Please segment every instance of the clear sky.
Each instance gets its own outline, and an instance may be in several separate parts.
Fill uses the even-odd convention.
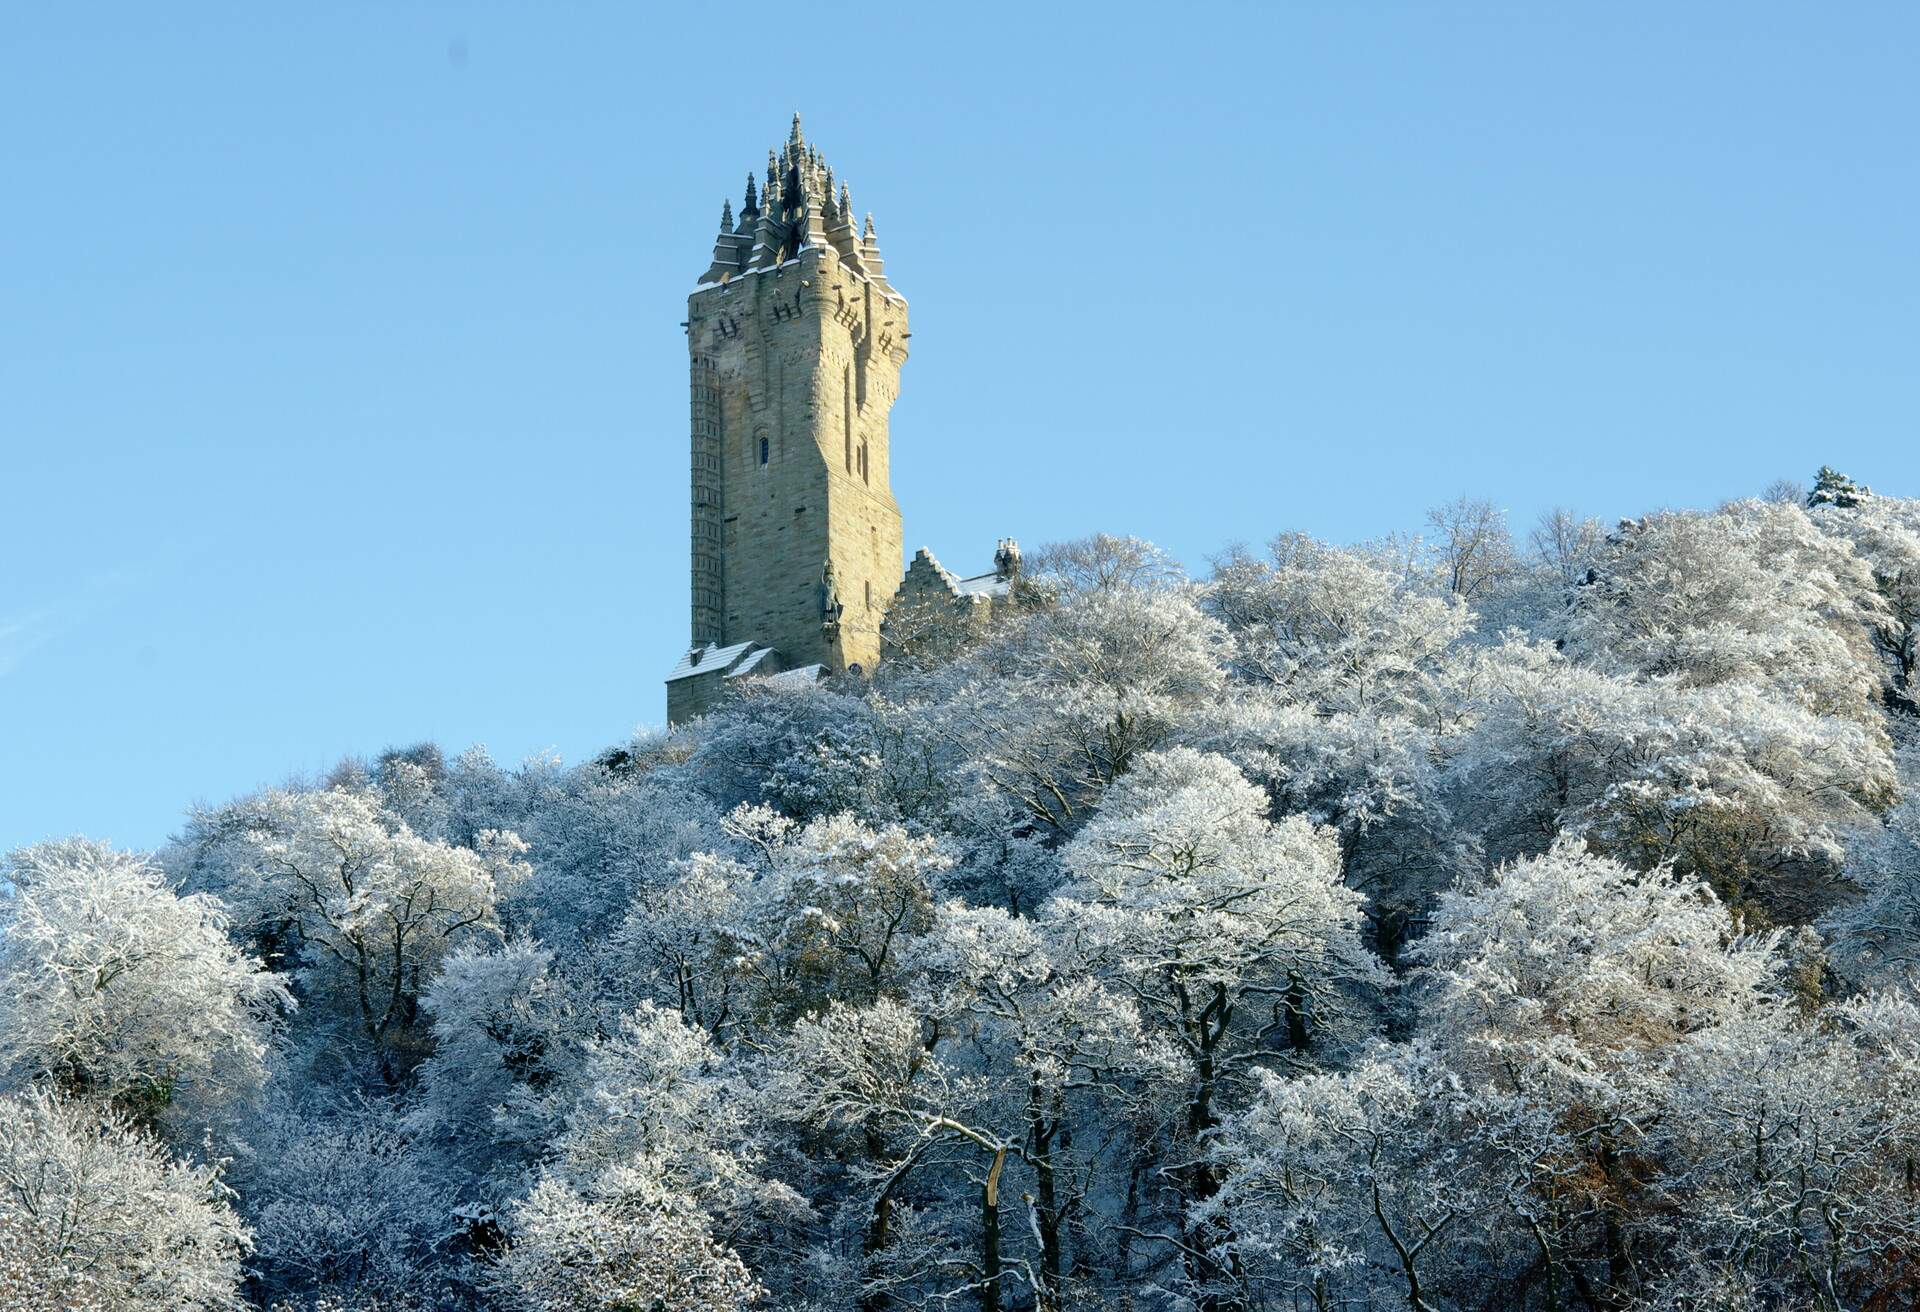
[[[415,740],[578,758],[664,717],[661,679],[687,635],[686,294],[707,264],[718,214],[796,111],[875,223],[916,334],[893,419],[893,473],[908,538],[965,571],[985,568],[998,535],[1033,544],[1102,529],[1151,537],[1196,567],[1226,543],[1298,528],[1343,542],[1417,526],[1426,507],[1466,491],[1508,507],[1518,528],[1555,503],[1603,516],[1720,501],[1830,462],[1885,490],[1918,494],[1920,8],[1903,4],[885,4],[8,4],[0,37],[0,846],[75,831],[136,846],[162,842],[187,808]]]

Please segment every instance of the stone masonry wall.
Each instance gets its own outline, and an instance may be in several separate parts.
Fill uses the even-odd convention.
[[[829,248],[808,248],[782,266],[701,289],[690,298],[687,327],[693,374],[693,638],[725,645],[750,639],[776,648],[783,669],[818,663],[833,669],[870,668],[880,655],[880,619],[902,576],[901,519],[889,486],[888,419],[906,352],[906,305],[848,269]],[[837,629],[823,625],[823,566],[830,559],[840,611]]]

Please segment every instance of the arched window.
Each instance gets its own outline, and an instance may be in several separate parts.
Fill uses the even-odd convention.
[[[761,435],[759,442],[759,463],[763,466],[767,465],[769,460],[769,440],[765,435]]]

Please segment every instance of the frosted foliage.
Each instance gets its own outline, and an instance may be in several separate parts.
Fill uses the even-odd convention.
[[[1650,676],[1669,676],[1693,688],[1743,679],[1775,690],[1809,712],[1867,719],[1873,679],[1858,653],[1863,623],[1877,611],[1871,570],[1844,544],[1822,534],[1799,507],[1742,501],[1713,514],[1661,513],[1622,525],[1601,557],[1595,582],[1583,591],[1567,632],[1569,648]]]
[[[82,1103],[65,1103],[44,1090],[0,1096],[0,1306],[14,1312],[162,1308],[201,1312],[245,1307],[238,1290],[249,1236],[228,1205],[227,1192],[213,1169],[170,1160],[159,1144],[122,1119]]]
[[[152,1111],[173,1101],[172,1115],[208,1114],[222,1100],[244,1098],[262,1082],[274,1016],[292,1004],[280,982],[234,946],[227,936],[228,915],[209,895],[179,896],[145,857],[74,838],[15,850],[0,870],[0,1061],[13,1081],[49,1078],[62,1087]]]
[[[1901,801],[1879,822],[1851,833],[1846,872],[1861,892],[1857,900],[1832,912],[1825,926],[1835,940],[1832,955],[1835,968],[1853,983],[1870,987],[1920,986],[1920,742],[1900,753]]]
[[[739,1257],[713,1236],[707,1216],[688,1198],[665,1189],[641,1172],[621,1172],[585,1193],[552,1176],[543,1178],[517,1210],[518,1240],[489,1278],[490,1287],[503,1296],[506,1306],[536,1312],[735,1312],[754,1303],[762,1291]]]
[[[418,1128],[443,1137],[475,1157],[475,1165],[487,1171],[512,1173],[541,1152],[564,1114],[569,1084],[580,1066],[578,1023],[572,1014],[566,982],[551,971],[552,954],[526,941],[517,941],[487,952],[471,946],[453,953],[423,997],[422,1006],[432,1018],[433,1054],[420,1069],[420,1101],[410,1120]]]
[[[1464,1149],[1485,1126],[1473,1117],[1458,1080],[1428,1050],[1412,1047],[1372,1053],[1345,1071],[1285,1079],[1268,1073],[1247,1110],[1226,1124],[1215,1151],[1232,1173],[1209,1211],[1232,1216],[1244,1232],[1238,1251],[1256,1282],[1292,1299],[1335,1288],[1372,1306],[1422,1305],[1422,1278],[1431,1297],[1435,1259],[1467,1228],[1468,1219],[1494,1205],[1477,1160]]]
[[[351,1016],[365,1036],[377,1042],[411,1021],[420,991],[446,954],[465,940],[497,936],[496,904],[501,894],[527,878],[526,847],[513,833],[484,832],[472,849],[419,837],[365,794],[338,788],[316,793],[269,792],[209,820],[208,827],[219,834],[211,863],[243,923],[262,929],[286,924],[295,932],[304,984]]]
[[[816,1006],[827,998],[871,999],[904,982],[902,950],[910,936],[924,932],[932,920],[933,882],[952,862],[935,838],[911,835],[899,825],[876,829],[843,813],[796,828],[765,809],[736,811],[727,823],[758,852],[757,870],[737,865],[724,875],[740,890],[740,906],[732,925],[732,963],[753,990],[757,1012],[766,1015]]]
[[[1616,1054],[1629,1065],[1636,1053],[1659,1053],[1691,1032],[1744,1013],[1773,981],[1777,966],[1771,939],[1727,943],[1733,929],[1726,913],[1702,886],[1660,870],[1640,875],[1617,862],[1588,854],[1575,839],[1561,839],[1545,855],[1508,866],[1484,888],[1442,896],[1429,933],[1414,950],[1430,995],[1422,1022],[1436,1044],[1462,1052],[1459,1060],[1507,1070],[1517,1079],[1545,1079],[1578,1085],[1594,1072],[1603,1054]]]
[[[449,1173],[409,1131],[392,1107],[365,1100],[319,1108],[281,1101],[248,1130],[248,1151],[236,1157],[231,1175],[256,1236],[255,1270],[274,1293],[319,1288],[370,1299],[434,1298],[448,1285],[450,1273],[436,1264],[454,1218]]]
[[[687,1025],[675,1014],[645,1004],[621,1020],[617,1034],[590,1046],[582,1073],[579,1101],[554,1145],[571,1175],[594,1175],[620,1164],[643,1160],[675,1187],[705,1197],[728,1196],[749,1186],[743,1165],[729,1150],[746,1133],[744,1091],[726,1068],[724,1058],[705,1032]]]
[[[1049,919],[1072,927],[1077,952],[1136,979],[1136,988],[1240,987],[1271,983],[1292,971],[1312,978],[1338,969],[1358,914],[1359,898],[1340,884],[1338,854],[1330,835],[1293,816],[1274,823],[1265,818],[1266,800],[1228,761],[1186,748],[1149,756],[1109,791],[1097,816],[1064,853],[1070,881],[1048,909]]]
[[[956,711],[954,724],[987,777],[1037,820],[1060,830],[1072,830],[1109,782],[1125,773],[1139,756],[1168,743],[1186,719],[1222,690],[1232,647],[1223,625],[1200,610],[1189,590],[1153,591],[1119,585],[1076,595],[1012,628],[975,658],[993,677],[970,690],[967,703]]]
[[[542,873],[537,884],[523,884],[512,904],[531,929],[558,951],[571,950],[581,939],[603,935],[618,924],[631,900],[669,880],[674,863],[719,841],[719,812],[709,801],[687,791],[590,767],[574,771],[531,770],[527,815],[520,833],[528,845],[528,858]]]
[[[1866,497],[1847,507],[1830,504],[1813,509],[1810,516],[1822,531],[1850,546],[1870,571],[1881,605],[1869,615],[1870,631],[1887,662],[1893,693],[1911,710],[1920,709],[1920,687],[1915,684],[1920,672],[1920,501],[1886,497]]]
[[[1672,859],[1714,880],[1722,892],[1738,898],[1789,855],[1839,856],[1838,832],[1865,819],[1892,793],[1893,775],[1883,735],[1848,718],[1818,715],[1747,680],[1697,688],[1666,680],[1643,682],[1574,663],[1548,646],[1515,641],[1488,654],[1478,675],[1478,723],[1462,744],[1452,768],[1471,793],[1463,804],[1479,810],[1502,840],[1523,847],[1563,829],[1585,834],[1639,865]]]
[[[1207,607],[1223,619],[1234,636],[1236,667],[1244,676],[1277,685],[1289,699],[1321,712],[1415,713],[1436,701],[1449,647],[1466,633],[1473,619],[1462,597],[1452,592],[1437,595],[1360,554],[1327,547],[1299,534],[1274,539],[1267,564],[1240,553],[1220,562],[1207,595]]]
[[[1290,534],[1221,556],[1199,584],[1149,543],[1101,536],[1042,551],[966,635],[912,634],[912,658],[798,687],[745,680],[704,718],[570,763],[411,747],[195,813],[155,863],[78,839],[21,849],[0,872],[0,1311],[731,1312],[1264,1312],[1569,1312],[1889,1312],[1920,1289],[1920,720],[1913,711],[1920,507],[1825,471],[1809,508],[1800,493],[1601,526],[1554,510],[1518,545],[1494,502],[1460,497],[1420,530],[1349,548]]]

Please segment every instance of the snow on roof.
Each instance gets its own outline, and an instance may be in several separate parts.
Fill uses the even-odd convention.
[[[1009,596],[1012,589],[1012,578],[1004,577],[995,572],[954,581],[955,590],[965,596],[981,596],[997,598]]]
[[[828,672],[823,664],[813,664],[767,676],[764,681],[768,686],[795,689],[809,687],[820,681]]]
[[[725,678],[734,679],[750,676],[773,655],[773,649],[769,647],[762,647],[753,652],[726,674]]]
[[[665,681],[670,682],[726,669],[756,645],[749,641],[722,648],[711,643],[688,650],[668,675]]]

